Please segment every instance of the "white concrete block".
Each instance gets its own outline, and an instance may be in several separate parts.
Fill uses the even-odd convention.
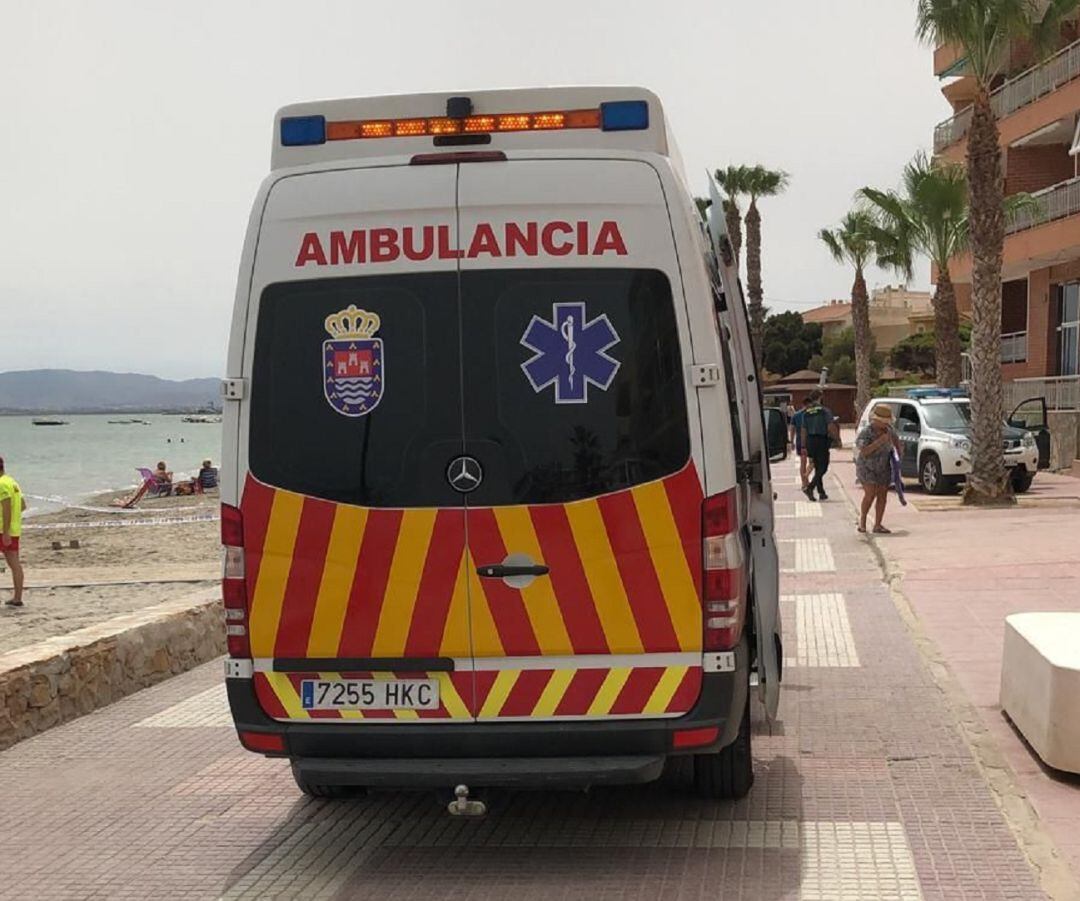
[[[1017,728],[1049,767],[1080,774],[1080,612],[1017,613],[1006,618],[1000,697],[1001,705]]]

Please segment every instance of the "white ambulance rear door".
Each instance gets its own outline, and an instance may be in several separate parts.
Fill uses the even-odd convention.
[[[752,345],[747,312],[739,281],[737,265],[731,254],[724,216],[722,195],[714,179],[710,175],[710,193],[709,228],[720,273],[726,308],[720,319],[730,337],[729,344],[737,374],[734,383],[739,411],[745,426],[743,431],[749,468],[746,483],[748,487],[748,517],[753,569],[754,604],[759,692],[769,718],[775,718],[778,709],[781,671],[781,626],[779,604],[779,563],[774,531],[773,498],[758,368]]]

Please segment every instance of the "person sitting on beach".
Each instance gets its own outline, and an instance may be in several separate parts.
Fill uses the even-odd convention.
[[[218,487],[218,469],[212,466],[212,461],[208,459],[203,461],[198,474],[190,480],[178,482],[173,486],[174,494],[180,495],[203,494],[206,490]]]
[[[173,473],[167,469],[165,461],[159,461],[154,473],[154,477],[158,485],[159,489],[172,485],[173,477]],[[166,490],[160,493],[168,493]]]
[[[219,476],[217,467],[213,467],[211,459],[206,459],[203,462],[196,479],[197,486],[196,490],[201,493],[207,490],[219,487]]]
[[[116,498],[111,501],[109,505],[124,508],[132,508],[150,491],[152,496],[167,496],[172,493],[174,487],[172,483],[173,473],[168,471],[164,461],[159,461],[154,472],[144,469],[139,470],[144,476],[142,484],[131,494],[125,497]]]

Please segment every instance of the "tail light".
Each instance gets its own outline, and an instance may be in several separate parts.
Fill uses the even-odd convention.
[[[233,657],[250,658],[251,654],[248,632],[248,605],[243,544],[243,519],[241,511],[235,507],[223,504],[221,508],[221,538],[224,551],[223,558],[222,594],[225,613],[227,646],[228,654]]]
[[[733,650],[741,639],[746,613],[746,564],[738,505],[739,499],[736,488],[726,492],[706,498],[702,508],[703,531],[703,592],[704,650],[709,651],[722,651]]]
[[[247,750],[269,754],[285,752],[284,736],[279,733],[269,733],[249,731],[238,731],[238,736],[241,743]]]

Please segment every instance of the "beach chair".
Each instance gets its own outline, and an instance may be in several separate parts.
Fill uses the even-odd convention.
[[[136,467],[137,471],[143,479],[143,482],[147,489],[144,494],[151,497],[163,497],[172,495],[172,482],[163,482],[158,479],[154,471],[146,468]]]

